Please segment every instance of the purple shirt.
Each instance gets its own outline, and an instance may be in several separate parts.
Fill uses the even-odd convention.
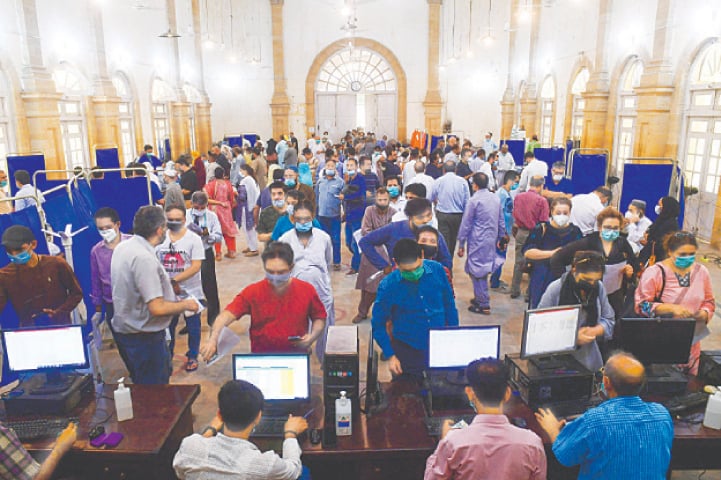
[[[451,430],[445,438],[440,441],[436,450],[427,460],[424,480],[435,480],[452,478],[456,480],[498,479],[511,480],[546,480],[547,463],[545,453],[541,439],[532,431],[512,426],[505,415],[478,414],[467,428],[456,430]]]
[[[111,282],[111,261],[114,250],[107,247],[105,242],[102,240],[92,247],[90,254],[91,270],[91,297],[92,301],[95,306],[100,306],[104,303],[113,304]],[[121,233],[121,242],[132,238],[132,235],[124,234]]]

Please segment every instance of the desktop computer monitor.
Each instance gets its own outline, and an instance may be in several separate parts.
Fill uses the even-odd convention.
[[[662,364],[684,364],[688,362],[696,325],[695,319],[639,318],[622,318],[619,325],[620,348],[633,354],[645,365]]]
[[[566,354],[575,350],[579,324],[580,305],[573,305],[531,310],[527,310],[525,315],[522,335],[521,354],[521,359],[527,359],[539,369],[544,370],[561,368],[563,364],[554,359],[554,355]]]
[[[432,370],[445,370],[450,371],[447,380],[452,383],[465,383],[465,370],[469,363],[477,359],[490,357],[498,359],[500,352],[500,325],[487,326],[461,327],[433,328],[429,330],[429,342],[428,367]]]
[[[305,401],[310,399],[310,362],[308,354],[233,354],[233,379],[238,380],[245,380],[259,388],[263,394],[265,400],[269,404],[292,401]]]

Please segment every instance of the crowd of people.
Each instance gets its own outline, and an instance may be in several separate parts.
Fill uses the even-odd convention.
[[[492,315],[490,291],[508,294],[509,301],[525,301],[528,309],[580,304],[582,308],[575,357],[592,372],[605,368],[603,382],[610,400],[566,426],[547,411],[538,412],[539,423],[551,438],[556,456],[564,465],[581,465],[581,478],[664,478],[670,457],[669,413],[637,398],[644,375],[643,366],[628,353],[615,353],[615,323],[624,316],[667,316],[709,323],[716,305],[707,269],[694,260],[698,247],[695,235],[679,229],[680,203],[670,196],[659,199],[653,223],[646,215],[647,202],[634,199],[624,214],[612,206],[613,192],[604,185],[589,193],[575,194],[563,163],[548,164],[535,158],[531,142],[519,168],[505,143],[499,147],[488,132],[479,149],[451,135],[431,151],[353,130],[335,144],[314,132],[302,149],[293,133],[253,145],[215,145],[205,154],[194,153],[163,162],[153,155],[150,145],[127,169],[126,176],[150,176],[154,205],[139,208],[131,225],[121,225],[117,211],[106,207],[95,212],[95,224],[102,239],[91,251],[92,300],[97,313],[102,313],[134,384],[169,384],[177,327],[185,320],[180,334],[188,334],[185,370],[191,373],[216,356],[221,329],[249,314],[251,352],[314,352],[322,360],[326,329],[335,322],[332,272],[340,271],[343,246],[352,258],[345,275],[356,276],[355,288],[361,292],[353,324],[371,319],[373,336],[394,379],[420,381],[427,366],[429,328],[459,325],[458,303],[467,302],[469,313]],[[478,414],[470,428],[455,432],[446,424],[437,450],[428,460],[426,478],[478,478],[477,472],[495,472],[483,478],[545,478],[546,458],[539,437],[510,425],[501,412],[509,398],[508,373],[501,362],[485,358],[468,365],[467,399]],[[247,472],[245,478],[297,478],[301,475],[300,448],[295,438],[308,426],[303,419],[289,418],[282,458],[262,454],[245,443],[262,413],[262,393],[248,383],[234,380],[221,388],[218,416],[203,434],[186,439],[174,461],[180,478],[202,478],[202,471]],[[63,258],[36,254],[37,242],[29,228],[14,225],[1,236],[11,263],[0,270],[0,308],[12,302],[23,326],[66,323],[83,296],[76,278]],[[215,263],[236,259],[239,253],[246,257],[260,256],[266,278],[244,286],[229,304],[220,306]],[[13,175],[19,190],[16,211],[43,200],[35,194],[28,172],[18,171]],[[454,256],[463,263],[473,291],[460,291],[453,285]],[[695,343],[685,369],[696,374],[701,344]],[[203,310],[211,330],[207,339],[201,339],[201,314]],[[649,441],[629,446],[628,430]],[[515,262],[505,266],[509,244],[515,249]],[[236,238],[243,232],[247,247],[238,253]],[[500,281],[504,267],[511,284]],[[522,292],[524,274],[530,279]]]

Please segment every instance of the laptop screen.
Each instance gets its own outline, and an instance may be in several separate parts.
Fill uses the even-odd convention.
[[[310,379],[309,356],[305,354],[236,354],[233,358],[233,373],[234,379],[247,381],[260,389],[266,401],[310,399]]]

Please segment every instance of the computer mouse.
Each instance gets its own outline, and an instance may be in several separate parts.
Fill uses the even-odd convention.
[[[511,419],[511,423],[516,426],[520,428],[529,428],[525,419],[521,417],[514,417]]]
[[[311,430],[310,431],[310,438],[311,444],[316,445],[320,443],[321,441],[322,434],[320,429],[313,429]]]

